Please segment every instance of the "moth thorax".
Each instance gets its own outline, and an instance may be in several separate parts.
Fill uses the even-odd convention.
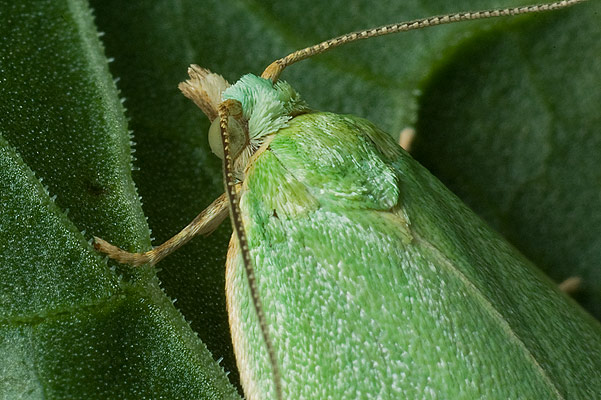
[[[228,128],[230,147],[230,155],[235,158],[243,148],[247,141],[245,132],[243,128],[233,117],[229,117],[228,124]],[[212,123],[209,130],[209,144],[213,153],[221,159],[224,159],[224,152],[222,143],[219,118],[215,118]]]

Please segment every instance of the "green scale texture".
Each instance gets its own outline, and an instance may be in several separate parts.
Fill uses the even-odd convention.
[[[544,276],[384,133],[365,120],[353,116],[316,112],[297,116],[276,134],[269,146],[248,169],[241,195],[241,205],[260,292],[283,377],[284,399],[396,399],[403,398],[502,399],[601,398],[601,331],[598,324],[559,291]],[[271,370],[250,297],[240,257],[235,257],[234,270],[228,271],[228,293],[235,350],[247,398],[274,398]]]

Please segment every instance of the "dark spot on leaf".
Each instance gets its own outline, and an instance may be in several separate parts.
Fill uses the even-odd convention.
[[[111,189],[107,186],[105,186],[97,182],[86,180],[84,183],[85,189],[91,196],[98,197],[104,196],[108,195],[111,191]]]

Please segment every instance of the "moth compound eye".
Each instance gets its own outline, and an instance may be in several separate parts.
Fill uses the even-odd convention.
[[[233,157],[237,155],[243,147],[246,141],[245,133],[242,127],[233,117],[229,117],[228,124],[229,139],[231,144],[230,153]],[[221,159],[225,158],[222,143],[220,128],[220,119],[216,118],[212,123],[209,129],[209,144],[213,153]]]

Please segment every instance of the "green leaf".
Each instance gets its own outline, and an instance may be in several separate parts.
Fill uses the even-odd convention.
[[[0,222],[0,268],[5,285],[0,293],[3,336],[0,353],[12,361],[0,381],[0,392],[20,381],[24,392],[62,397],[54,390],[73,388],[72,396],[91,395],[94,385],[104,388],[99,397],[134,396],[163,388],[165,397],[200,397],[200,385],[207,380],[198,369],[207,357],[193,331],[198,334],[229,372],[235,370],[225,312],[223,265],[230,232],[226,225],[209,237],[197,239],[160,264],[160,284],[189,323],[189,327],[159,289],[152,270],[108,269],[84,241],[94,234],[133,251],[149,248],[146,214],[157,244],[174,234],[223,191],[219,161],[211,155],[206,142],[209,121],[177,91],[177,83],[185,79],[188,64],[197,63],[234,81],[246,72],[260,73],[267,64],[291,51],[339,34],[369,26],[456,11],[527,3],[515,1],[360,1],[234,2],[212,1],[91,1],[108,55],[116,58],[110,69],[125,97],[130,126],[137,141],[134,180],[143,201],[143,214],[129,172],[131,163],[126,121],[85,5],[78,1],[60,0],[50,4],[33,1],[0,3],[2,41],[0,45],[0,110],[3,158],[23,179],[17,186],[2,164]],[[571,124],[585,116],[586,125],[592,127],[599,103],[598,68],[594,40],[571,40],[565,52],[546,51],[553,59],[541,59],[540,48],[554,45],[562,34],[566,17],[572,30],[588,32],[585,37],[594,37],[596,4],[592,2],[554,15],[452,25],[357,43],[290,68],[283,76],[317,109],[356,114],[368,118],[392,134],[416,124],[427,139],[415,144],[420,160],[427,144],[436,153],[445,149],[425,133],[424,120],[447,109],[449,115],[474,108],[489,122],[476,124],[476,138],[499,129],[498,105],[486,112],[481,99],[490,90],[501,92],[506,101],[520,96],[521,79],[498,80],[499,69],[517,70],[533,67],[513,53],[497,55],[490,42],[503,33],[537,43],[533,48],[519,46],[542,64],[561,65],[556,73],[564,86],[578,75],[592,83],[580,85],[580,93],[594,92],[589,103],[579,101],[557,109],[574,111],[569,118]],[[517,179],[520,204],[513,209],[537,210],[541,197],[561,199],[526,224],[511,212],[496,226],[509,234],[516,245],[551,271],[547,258],[560,260],[557,265],[581,265],[587,291],[600,291],[595,286],[595,227],[589,235],[578,216],[546,226],[561,229],[561,251],[554,236],[534,252],[517,240],[540,235],[539,222],[571,214],[570,194],[581,189],[588,194],[578,199],[579,204],[599,203],[593,195],[595,163],[592,154],[576,173],[590,178],[577,187],[566,184],[560,197],[549,184],[536,186],[534,194],[525,192],[524,179]],[[482,65],[476,76],[489,78],[486,86],[476,86],[473,79],[445,89],[445,67],[462,60],[471,68]],[[453,171],[456,160],[475,153],[487,142],[475,140],[436,169]],[[483,197],[487,204],[508,184],[503,175],[496,184],[488,171],[478,179],[493,193]],[[552,148],[558,159],[578,159],[578,151],[566,145]],[[442,106],[427,99],[447,97],[463,85],[465,98],[453,98]],[[517,145],[504,148],[515,163],[523,164],[530,154],[516,153]],[[538,82],[545,81],[546,91],[561,85],[536,71]],[[133,367],[106,373],[127,358]],[[481,212],[495,223],[497,206]],[[54,204],[43,191],[39,178],[57,198]],[[557,165],[547,171],[570,183]],[[593,136],[585,136],[583,148],[593,152]],[[468,163],[470,169],[489,171],[475,161]],[[527,135],[546,137],[553,127]],[[23,202],[39,191],[38,203]],[[443,132],[449,121],[433,122]],[[95,338],[91,349],[82,344],[89,338]],[[497,164],[511,171],[505,158]],[[47,374],[38,374],[33,366],[43,367]],[[32,208],[41,216],[29,220]],[[586,69],[581,75],[562,72]],[[527,109],[537,108],[538,95]],[[170,371],[163,381],[161,367]],[[471,114],[461,117],[469,126]],[[536,254],[551,254],[541,261]],[[223,376],[212,381],[224,385]]]
[[[425,84],[421,98],[415,156],[528,257],[558,282],[572,276],[582,278],[582,286],[576,297],[596,318],[601,318],[601,267],[598,260],[601,249],[601,199],[599,195],[601,150],[601,113],[601,69],[598,16],[601,9],[599,1],[512,25],[502,32],[495,30],[458,48]]]
[[[80,230],[84,229],[134,249],[149,248],[148,230],[131,177],[129,139],[124,114],[86,3],[74,0],[47,2],[30,1],[0,4],[1,27],[0,68],[2,75],[0,113],[0,307],[0,397],[5,398],[237,398],[236,393],[220,367],[161,290],[152,270],[109,267],[105,260],[94,251]]]

